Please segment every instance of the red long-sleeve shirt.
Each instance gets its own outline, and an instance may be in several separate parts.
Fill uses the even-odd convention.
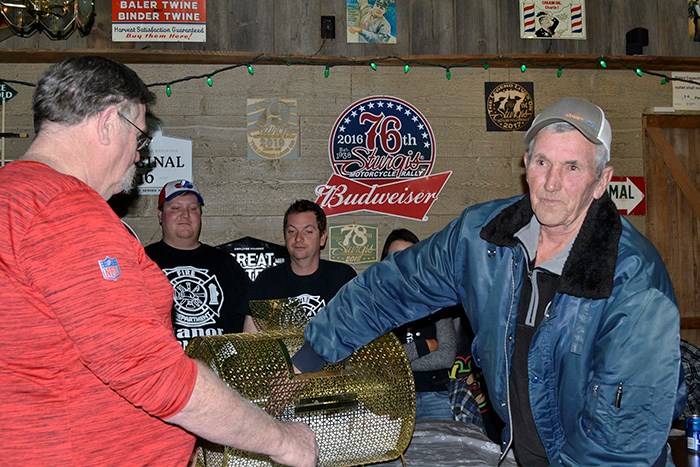
[[[196,365],[184,353],[173,335],[170,320],[172,290],[169,282],[98,194],[82,182],[36,162],[17,161],[0,169],[0,370],[0,458],[5,465],[185,465],[193,447],[193,437],[180,428],[159,420],[176,414],[187,404],[196,380]]]

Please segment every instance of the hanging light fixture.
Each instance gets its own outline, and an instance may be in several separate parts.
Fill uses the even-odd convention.
[[[94,17],[94,2],[90,0],[40,0],[6,1],[0,0],[0,12],[7,21],[10,27],[17,35],[28,36],[38,29],[43,29],[52,39],[61,39],[67,37],[76,27],[83,36],[88,34],[92,25]]]

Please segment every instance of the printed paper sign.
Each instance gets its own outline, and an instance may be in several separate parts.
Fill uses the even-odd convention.
[[[353,224],[349,225],[330,226],[328,239],[329,247],[329,260],[336,261],[352,264],[373,263],[379,260],[378,248],[377,244],[378,240],[378,230],[376,226],[362,225]]]
[[[366,211],[425,221],[429,211],[452,172],[430,175],[435,159],[435,142],[432,130],[427,120],[418,109],[407,102],[391,96],[372,96],[357,101],[344,110],[334,124],[329,143],[329,157],[334,173],[326,184],[316,188],[317,202],[329,216],[361,211]]]
[[[520,0],[520,37],[526,39],[586,39],[585,14],[585,0]]]
[[[627,215],[646,215],[645,184],[645,178],[640,176],[625,177],[621,176],[613,176],[608,186],[608,192],[615,204],[620,214]]]
[[[136,164],[137,170],[137,192],[141,195],[158,195],[163,186],[170,181],[178,179],[192,180],[192,144],[191,140],[164,136],[158,131],[153,134],[153,139],[148,148],[148,156]]]
[[[673,108],[677,110],[700,110],[700,86],[684,81],[676,81],[681,79],[696,82],[700,82],[700,73],[694,72],[672,72],[673,84]]]
[[[117,0],[112,0],[112,41],[117,42],[206,42],[206,0],[188,1],[164,0],[141,0],[137,1]]]

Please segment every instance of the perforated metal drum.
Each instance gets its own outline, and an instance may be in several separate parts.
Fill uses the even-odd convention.
[[[415,422],[415,390],[409,362],[399,341],[390,333],[365,346],[343,361],[333,365],[327,365],[318,373],[293,375],[291,357],[304,343],[302,327],[296,326],[281,330],[278,324],[263,327],[275,329],[256,334],[235,334],[197,338],[191,341],[187,348],[188,355],[204,362],[230,386],[273,416],[284,421],[297,421],[305,423],[315,432],[320,449],[319,466],[350,466],[390,460],[399,457],[409,445]],[[202,443],[199,454],[199,464],[206,466],[261,466],[272,465],[268,458],[209,443]],[[271,313],[268,317],[272,322],[289,321],[278,313]],[[276,303],[277,309],[281,310],[282,303]]]

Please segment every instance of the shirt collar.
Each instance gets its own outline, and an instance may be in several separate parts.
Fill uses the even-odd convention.
[[[541,224],[537,221],[536,216],[532,215],[529,223],[516,232],[514,236],[518,239],[530,259],[536,258],[538,242],[541,228]],[[575,236],[565,247],[564,249],[552,258],[539,265],[538,268],[544,269],[556,275],[561,275],[566,261],[568,257],[575,239]]]

